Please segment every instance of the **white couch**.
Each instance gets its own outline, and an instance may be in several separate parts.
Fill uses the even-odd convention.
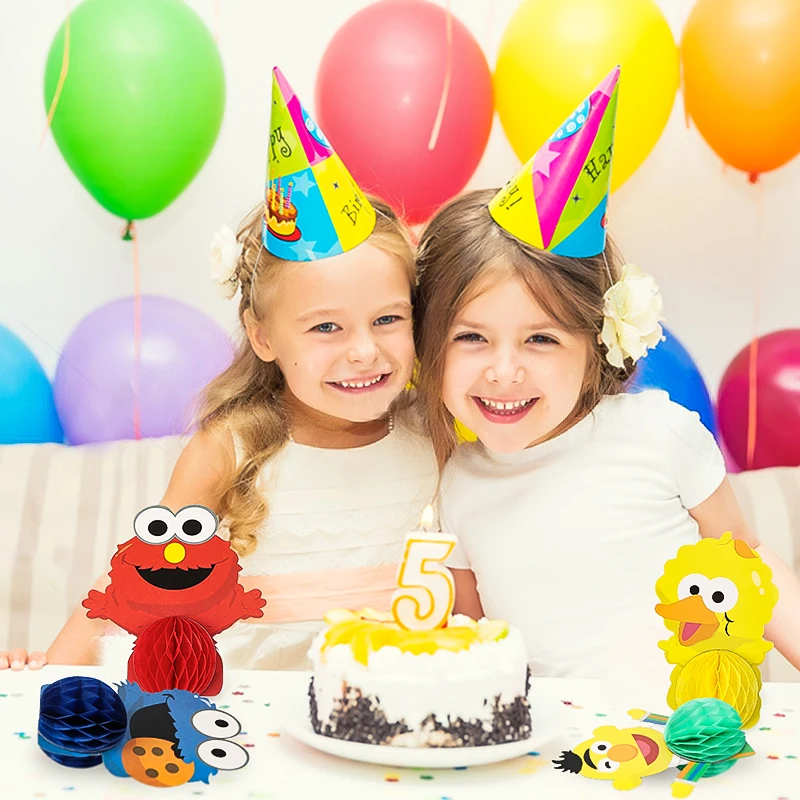
[[[12,645],[44,650],[95,579],[106,570],[117,543],[132,535],[132,521],[137,511],[160,500],[183,441],[176,437],[76,447],[49,444],[0,446],[0,542],[7,555],[0,562],[0,651]],[[800,573],[800,468],[778,468],[733,475],[732,480],[744,513],[762,540]],[[767,680],[800,680],[800,675],[777,654],[770,654],[764,672]]]

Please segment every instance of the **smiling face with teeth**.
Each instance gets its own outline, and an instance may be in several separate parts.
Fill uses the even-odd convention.
[[[498,452],[516,452],[546,439],[569,417],[579,400],[588,363],[589,347],[586,338],[566,331],[548,315],[521,280],[511,274],[489,273],[456,315],[449,333],[449,343],[446,351],[442,395],[448,410],[477,436],[488,449]]]
[[[313,428],[336,425],[338,421],[368,424],[385,416],[393,400],[402,392],[410,378],[415,358],[411,321],[411,282],[408,268],[399,258],[366,242],[345,253],[317,261],[288,264],[262,306],[263,322],[248,325],[248,337],[261,360],[277,362],[284,376],[293,429],[303,425]]]

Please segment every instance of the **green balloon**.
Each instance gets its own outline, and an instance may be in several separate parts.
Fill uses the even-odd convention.
[[[69,167],[94,198],[111,213],[130,220],[152,217],[173,202],[195,177],[213,148],[221,125],[225,101],[225,87],[221,56],[209,31],[200,18],[181,0],[86,0],[71,13],[68,70],[51,124],[52,134]],[[65,46],[65,21],[50,47],[45,70],[45,106],[49,111],[59,81]]]

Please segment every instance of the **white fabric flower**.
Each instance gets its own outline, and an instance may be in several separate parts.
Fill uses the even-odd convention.
[[[634,363],[646,354],[648,348],[653,348],[664,337],[661,325],[663,301],[655,279],[635,265],[627,263],[623,268],[621,278],[608,289],[604,296],[604,323],[599,340],[608,347],[607,359],[614,367],[623,368],[625,358],[631,358]]]
[[[212,237],[210,248],[210,274],[213,280],[217,283],[219,291],[224,298],[229,299],[235,295],[238,287],[238,280],[236,276],[236,267],[244,246],[236,238],[235,234],[229,227],[225,226]]]

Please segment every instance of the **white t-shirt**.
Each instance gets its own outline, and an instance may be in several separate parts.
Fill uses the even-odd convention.
[[[681,545],[698,541],[698,526],[687,511],[706,500],[725,479],[724,460],[711,433],[700,423],[698,415],[670,401],[663,391],[605,397],[593,412],[557,438],[514,454],[494,454],[478,443],[460,446],[446,468],[442,486],[441,515],[442,529],[457,534],[460,543],[447,565],[473,569],[486,616],[515,624],[524,634],[534,674],[551,676],[604,677],[623,659],[646,648],[653,648],[647,663],[665,663],[656,642],[668,634],[656,612],[655,582]]]

